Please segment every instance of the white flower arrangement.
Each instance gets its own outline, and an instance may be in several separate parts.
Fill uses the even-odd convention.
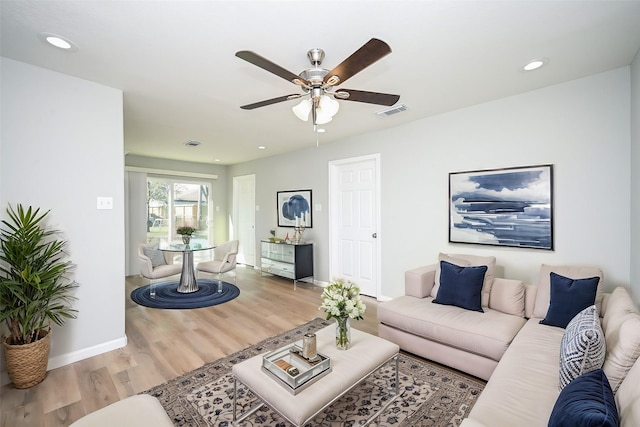
[[[341,279],[335,279],[325,288],[322,294],[322,303],[319,309],[327,313],[327,320],[334,318],[342,318],[349,317],[350,319],[361,320],[366,309],[366,305],[361,300],[359,287],[350,281],[346,281]]]

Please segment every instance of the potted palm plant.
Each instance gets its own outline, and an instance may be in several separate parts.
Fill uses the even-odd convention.
[[[76,298],[70,293],[78,284],[68,278],[68,274],[73,266],[63,251],[67,241],[57,238],[59,231],[45,228],[44,221],[50,210],[40,214],[40,209],[24,208],[19,203],[15,211],[10,205],[7,209],[8,220],[3,220],[0,232],[0,303],[0,322],[5,322],[8,332],[3,338],[7,371],[16,388],[29,388],[44,380],[49,356],[51,322],[61,326],[67,319],[76,317],[77,310],[71,309],[71,301]]]

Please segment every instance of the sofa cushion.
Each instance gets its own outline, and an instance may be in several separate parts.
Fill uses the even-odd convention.
[[[539,319],[530,319],[520,330],[498,364],[470,413],[469,417],[488,426],[545,426],[548,420],[558,395],[558,361],[560,345],[564,329],[539,324]]]
[[[502,312],[508,314],[524,317],[525,313],[525,286],[522,281],[499,278],[494,278],[490,293],[489,308],[497,310]]]
[[[544,264],[541,267],[538,288],[536,294],[535,304],[532,317],[540,319],[545,317],[550,304],[550,273],[554,272],[565,277],[576,279],[594,277],[599,277],[599,282],[596,294],[595,306],[599,313],[602,312],[601,308],[603,296],[602,288],[603,276],[602,270],[596,267],[559,266],[555,266]]]
[[[550,275],[550,304],[546,316],[540,323],[551,326],[555,326],[565,328],[570,321],[581,311],[587,307],[595,303],[596,293],[599,282],[599,277],[579,279],[573,279],[551,272]]]
[[[617,404],[621,427],[635,427],[640,426],[640,401],[640,372],[640,360],[633,365],[620,385],[615,395],[615,399]]]
[[[602,368],[606,352],[604,333],[600,325],[600,319],[594,304],[576,315],[567,326],[561,342],[560,355],[560,391],[576,378],[586,373]]]
[[[153,267],[155,268],[161,265],[165,265],[167,264],[162,251],[154,247],[144,247],[143,250],[144,255],[150,258]]]
[[[438,289],[440,282],[440,261],[445,261],[460,266],[487,266],[487,271],[485,275],[482,292],[482,307],[488,307],[491,288],[495,277],[495,270],[496,258],[492,256],[488,257],[462,254],[446,254],[440,253],[435,276],[435,283],[431,291],[431,296],[435,298],[437,295]]]
[[[484,312],[481,306],[481,293],[484,281],[484,277],[487,270],[487,266],[461,267],[444,261],[440,261],[441,267],[440,284],[437,297],[431,302],[446,305],[453,305],[462,308],[475,311]]]
[[[606,336],[618,327],[629,315],[639,313],[626,288],[619,286],[613,290],[608,299],[607,306],[602,319],[602,326]]]
[[[587,427],[595,426],[602,427],[618,427],[618,414],[615,400],[607,378],[602,368],[597,370],[587,373],[577,378],[564,388],[560,394],[555,404],[548,423],[548,427],[572,427],[576,426]]]
[[[611,322],[607,325],[609,333],[605,333],[607,351],[603,368],[611,384],[611,387],[615,393],[631,368],[636,362],[640,355],[640,316],[636,313],[631,313],[620,323],[618,329],[612,329]]]
[[[488,358],[492,360],[499,361],[513,339],[526,321],[524,318],[509,315],[486,308],[484,313],[463,309],[453,306],[440,305],[431,303],[432,297],[421,299],[409,296],[402,296],[379,304],[377,312],[379,322],[389,326],[433,341]],[[557,352],[554,359],[557,368]]]

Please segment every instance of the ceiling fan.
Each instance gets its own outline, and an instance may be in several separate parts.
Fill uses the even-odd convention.
[[[320,67],[325,55],[324,50],[317,48],[309,50],[307,55],[313,67],[302,71],[298,76],[252,51],[237,51],[236,56],[278,76],[297,85],[302,89],[303,93],[287,95],[241,106],[242,109],[249,110],[289,100],[304,98],[302,102],[292,108],[295,115],[306,122],[311,114],[315,132],[318,125],[328,123],[337,112],[340,104],[335,99],[391,106],[399,100],[399,95],[348,89],[335,89],[351,77],[390,53],[391,49],[386,42],[373,38],[366,43],[337,66],[331,70]]]

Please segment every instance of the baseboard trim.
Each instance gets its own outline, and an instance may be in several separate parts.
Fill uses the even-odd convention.
[[[126,335],[120,338],[80,350],[54,357],[49,359],[48,364],[48,370],[54,369],[101,354],[126,346],[128,341]]]
[[[126,346],[128,341],[126,335],[123,337],[80,350],[50,358],[48,361],[47,371],[71,364],[72,363],[105,353]],[[3,362],[2,371],[0,374],[0,384],[5,385],[11,382]]]

